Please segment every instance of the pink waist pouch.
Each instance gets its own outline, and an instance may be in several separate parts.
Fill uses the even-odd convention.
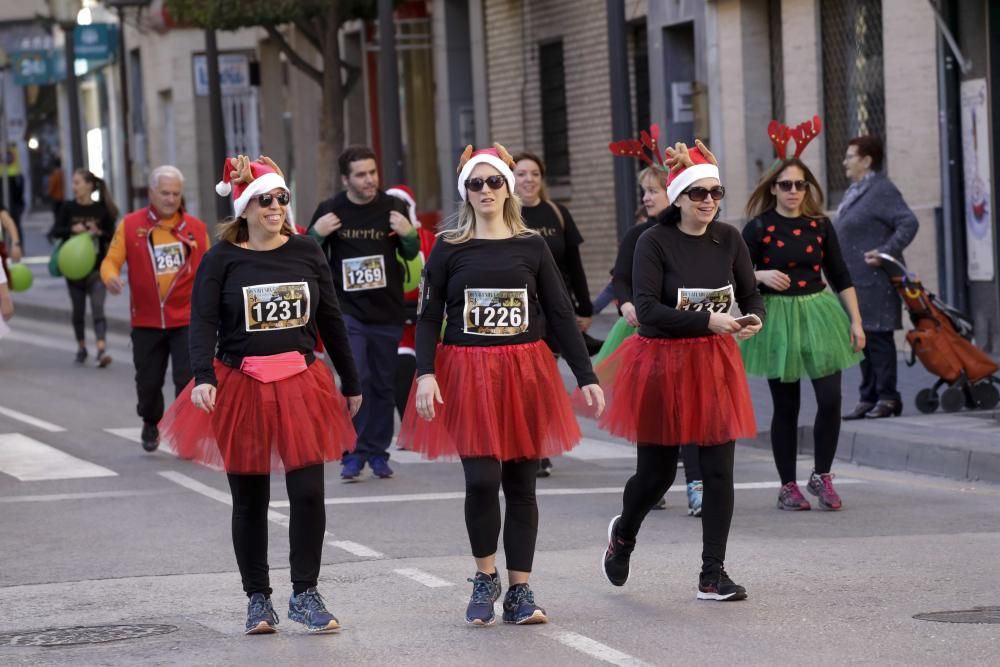
[[[307,370],[308,366],[306,358],[302,353],[293,351],[274,355],[243,357],[240,367],[241,372],[263,383],[270,383],[283,380],[299,374]]]

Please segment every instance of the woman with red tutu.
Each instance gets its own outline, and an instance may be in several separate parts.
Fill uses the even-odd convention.
[[[324,462],[340,459],[356,440],[350,419],[361,405],[360,385],[335,292],[330,268],[318,245],[309,237],[295,234],[287,218],[289,192],[279,168],[266,157],[253,162],[244,156],[225,162],[223,181],[215,189],[224,196],[232,192],[235,218],[221,227],[220,242],[205,255],[197,273],[192,300],[190,346],[193,381],[168,410],[160,425],[162,443],[181,457],[226,470],[233,498],[232,530],[234,547],[244,589],[249,598],[246,634],[274,633],[278,620],[271,603],[268,570],[268,511],[271,469],[284,468],[290,507],[290,560],[293,591],[289,603],[289,619],[305,624],[309,632],[329,632],[340,628],[337,620],[328,610],[316,589],[326,526],[324,495]],[[342,382],[342,396],[324,362],[315,363],[316,336],[321,336]]]
[[[563,279],[543,238],[524,225],[514,188],[513,161],[501,144],[475,153],[469,145],[459,161],[458,191],[464,202],[454,224],[441,233],[425,267],[418,307],[416,385],[405,413],[399,444],[431,458],[460,457],[466,480],[465,520],[477,570],[466,615],[469,625],[486,626],[495,623],[494,604],[502,592],[495,559],[502,522],[498,493],[503,488],[506,505],[504,544],[509,586],[503,605],[504,623],[531,624],[548,622],[545,611],[536,604],[528,582],[533,560],[538,523],[535,484],[539,458],[557,456],[575,447],[581,436],[554,359],[542,339],[542,318],[556,333],[561,349],[587,400],[600,414],[604,405]],[[447,318],[443,344],[438,344],[444,314]]]
[[[633,294],[640,327],[605,363],[609,409],[599,423],[611,433],[637,443],[637,471],[625,485],[622,512],[610,521],[602,569],[611,583],[620,587],[628,581],[630,556],[644,517],[674,482],[680,445],[697,443],[704,490],[702,510],[703,548],[697,599],[744,600],[747,591],[733,582],[723,569],[734,500],[733,471],[736,438],[754,437],[756,430],[747,381],[734,336],[747,339],[759,330],[765,313],[746,246],[738,230],[716,220],[724,190],[715,158],[699,140],[690,152],[683,143],[668,151],[670,170],[667,194],[672,204],[638,241],[634,259]],[[736,303],[745,317],[735,318],[729,313]]]

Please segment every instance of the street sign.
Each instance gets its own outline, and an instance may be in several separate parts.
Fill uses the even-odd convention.
[[[250,63],[248,56],[241,54],[220,54],[218,58],[220,85],[223,93],[234,93],[245,92],[251,88]],[[203,55],[196,55],[193,59],[195,90],[196,95],[205,96],[209,95],[207,64],[207,58]]]
[[[35,50],[10,50],[11,65],[14,75],[14,83],[22,86],[31,85],[49,85],[61,81],[65,76],[65,69],[63,49],[39,49]]]
[[[74,30],[74,39],[75,53],[77,58],[93,61],[112,61],[117,53],[118,37],[118,24],[104,23],[93,23],[86,25],[77,25]]]

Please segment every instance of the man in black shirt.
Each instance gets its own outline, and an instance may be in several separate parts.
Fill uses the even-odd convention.
[[[331,267],[351,346],[361,377],[364,402],[354,421],[358,437],[355,451],[343,459],[342,479],[356,481],[367,461],[376,477],[387,478],[394,474],[388,464],[388,449],[392,439],[394,420],[394,381],[397,351],[405,319],[403,296],[403,270],[395,254],[411,260],[419,251],[419,239],[401,201],[380,191],[375,153],[368,147],[349,147],[340,156],[338,162],[345,191],[321,203],[311,217],[309,233],[321,243]]]

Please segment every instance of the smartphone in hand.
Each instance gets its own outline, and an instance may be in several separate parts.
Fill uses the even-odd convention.
[[[761,321],[757,315],[753,314],[749,314],[738,318],[737,317],[735,321],[743,328],[753,325],[760,325]]]

